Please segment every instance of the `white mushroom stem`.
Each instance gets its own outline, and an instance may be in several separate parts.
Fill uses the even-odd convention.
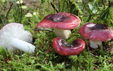
[[[65,30],[57,28],[54,28],[54,29],[56,36],[66,39],[68,38],[71,33],[71,31],[69,30]]]
[[[21,50],[25,52],[33,53],[35,49],[35,46],[29,43],[24,41],[17,38],[13,38],[15,39],[12,39],[11,46],[14,48]]]
[[[89,40],[90,42],[90,47],[94,49],[99,48],[97,47],[103,43],[100,41],[93,40]]]

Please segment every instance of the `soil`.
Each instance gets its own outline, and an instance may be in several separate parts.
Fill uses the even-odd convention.
[[[41,0],[23,0],[23,1],[25,5],[25,6],[36,9],[38,5],[39,6],[40,6]]]

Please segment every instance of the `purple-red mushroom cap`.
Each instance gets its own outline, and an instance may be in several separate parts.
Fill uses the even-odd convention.
[[[90,45],[90,47],[94,49],[98,48],[98,46],[102,44],[102,40],[103,41],[111,40],[113,37],[113,30],[109,27],[107,25],[101,24],[88,23],[84,24],[79,30],[79,33],[84,37],[88,39],[89,39]]]
[[[81,22],[81,21],[78,16],[74,15],[70,13],[60,12],[62,13],[54,13],[46,16],[36,27],[37,28],[58,28],[68,30],[73,29],[77,27],[78,27]]]
[[[81,53],[85,48],[85,42],[81,39],[77,39],[72,42],[72,44],[67,43],[65,40],[60,37],[55,37],[57,38],[54,38],[52,43],[53,47],[55,50],[55,51],[61,55],[69,56],[70,55],[76,55]]]
[[[62,13],[54,13],[46,16],[36,27],[36,29],[41,28],[54,28],[54,33],[55,31],[56,36],[61,37],[65,39],[66,39],[70,36],[71,32],[70,29],[74,29],[74,28],[78,27],[81,22],[81,21],[78,16],[74,15],[70,13],[60,12]]]
[[[88,39],[100,41],[104,41],[111,40],[113,37],[113,30],[109,27],[107,25],[101,24],[87,23],[85,24],[79,29],[79,33],[84,37]]]

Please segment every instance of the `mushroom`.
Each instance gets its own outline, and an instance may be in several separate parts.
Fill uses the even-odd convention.
[[[10,23],[6,25],[0,30],[0,46],[2,46],[2,47],[7,49],[9,52],[13,51],[15,53],[17,49],[22,50],[22,51],[31,53],[34,52],[35,48],[35,46],[29,43],[33,42],[32,41],[32,37],[31,33],[25,30],[24,29],[23,25],[18,23]]]
[[[53,47],[55,50],[55,51],[61,55],[66,55],[64,56],[72,55],[76,55],[81,53],[85,48],[85,42],[81,39],[77,39],[72,42],[72,44],[67,43],[64,39],[60,37],[55,37],[57,38],[54,38],[52,43]]]
[[[71,32],[70,29],[74,29],[74,28],[78,27],[81,22],[81,21],[78,16],[74,15],[70,13],[66,13],[62,12],[60,13],[56,13],[48,15],[35,27],[38,28],[54,28],[54,29],[56,36],[61,37],[65,39],[67,39],[69,36]]]
[[[79,29],[79,33],[84,37],[88,39],[90,39],[90,47],[95,49],[98,48],[99,45],[101,45],[101,42],[104,41],[111,40],[113,37],[113,30],[109,27],[107,25],[101,24],[87,23],[85,24]]]

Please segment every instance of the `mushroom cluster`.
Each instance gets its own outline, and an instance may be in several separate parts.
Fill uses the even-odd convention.
[[[24,29],[23,25],[19,23],[10,23],[6,25],[0,30],[0,46],[2,46],[2,47],[7,49],[10,53],[12,50],[15,54],[16,50],[21,50],[25,52],[33,53],[35,49],[35,46],[31,44],[32,40],[32,36],[31,33],[25,30]]]
[[[41,28],[54,28],[55,33],[57,37],[53,39],[53,40],[52,44],[54,49],[55,49],[55,51],[61,55],[76,55],[82,52],[85,48],[85,43],[82,39],[78,39],[74,40],[72,44],[67,43],[64,39],[67,39],[69,36],[71,32],[70,29],[73,29],[79,26],[81,22],[81,21],[78,16],[74,15],[70,13],[60,12],[62,13],[56,13],[48,15],[36,26],[36,29]]]
[[[74,29],[74,28],[78,27],[81,22],[81,21],[78,16],[74,15],[70,13],[60,12],[62,13],[56,13],[48,15],[36,26],[36,29],[41,28],[54,28],[55,33],[57,37],[53,39],[52,45],[56,52],[62,55],[75,55],[81,53],[85,48],[85,43],[82,39],[78,39],[74,40],[72,44],[67,43],[64,39],[67,39],[69,36],[71,32],[70,29]],[[104,41],[111,40],[113,37],[113,30],[109,27],[107,25],[99,24],[89,23],[85,23],[87,24],[82,25],[79,30],[79,33],[84,37],[91,40],[89,40],[90,42],[90,47],[95,49],[98,48],[99,45],[101,45],[101,42]]]

